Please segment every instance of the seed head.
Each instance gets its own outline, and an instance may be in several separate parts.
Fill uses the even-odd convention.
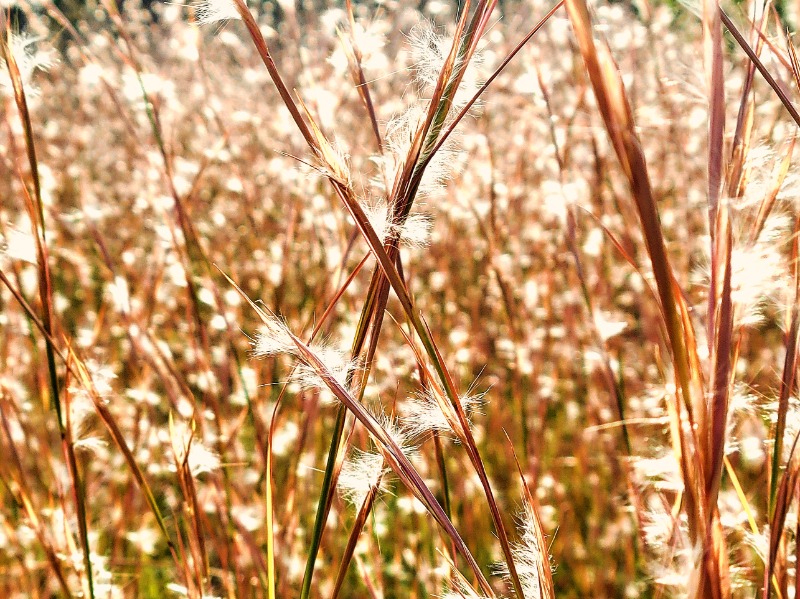
[[[523,593],[523,599],[541,599],[542,595],[540,576],[540,570],[542,566],[550,568],[550,559],[545,548],[540,547],[536,530],[535,514],[529,505],[525,504],[523,511],[518,515],[518,531],[520,535],[520,541],[512,545],[512,555]],[[507,564],[501,563],[496,568],[496,572],[506,577],[510,576]]]
[[[38,92],[31,82],[33,73],[37,70],[46,70],[53,66],[56,62],[50,52],[36,50],[34,45],[40,38],[22,34],[11,33],[7,49],[11,52],[17,64],[26,94],[36,96]],[[0,57],[0,89],[4,89],[11,93],[13,92],[13,86],[5,60]]]
[[[371,490],[381,488],[383,481],[383,477],[387,469],[384,462],[383,456],[378,453],[367,452],[355,449],[344,463],[338,479],[337,487],[342,498],[356,507],[360,507]]]
[[[12,228],[7,231],[4,238],[0,239],[0,258],[5,258],[9,260],[18,260],[34,264],[36,264],[38,255],[35,238],[32,234],[17,230]]]
[[[221,21],[236,20],[240,20],[241,17],[233,0],[204,0],[193,5],[195,12],[195,18],[199,25],[205,25]]]
[[[402,421],[410,436],[415,437],[432,431],[454,433],[449,420],[441,408],[439,403],[429,390],[410,398],[406,411],[406,415]],[[464,410],[468,414],[483,404],[484,394],[468,394],[461,396],[459,400]]]
[[[284,320],[277,316],[272,315],[266,319],[258,331],[253,345],[253,355],[260,358],[269,357],[285,353],[292,353],[296,350],[296,346],[292,338],[292,334]]]

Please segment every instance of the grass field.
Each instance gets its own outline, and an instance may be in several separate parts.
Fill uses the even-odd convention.
[[[475,0],[457,10],[451,2],[292,3],[252,9],[240,0],[140,7],[103,0],[75,22],[50,3],[1,4],[0,113],[0,597],[446,598],[783,598],[797,595],[800,403],[798,397],[800,175],[794,160],[800,61],[772,6],[705,2],[695,7],[564,2]]]

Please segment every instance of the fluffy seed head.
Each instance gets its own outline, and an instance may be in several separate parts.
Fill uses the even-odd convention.
[[[193,5],[197,22],[201,25],[209,24],[222,21],[242,19],[233,0],[204,0]]]
[[[213,472],[220,467],[220,460],[219,455],[201,442],[194,441],[189,448],[188,463],[191,474],[196,477],[200,474]]]
[[[614,319],[612,315],[606,312],[596,311],[594,317],[595,325],[602,340],[606,341],[622,333],[629,325],[623,320]]]
[[[273,315],[268,317],[259,329],[253,343],[253,355],[260,358],[269,357],[285,353],[292,353],[296,350],[296,346],[294,342],[290,331],[284,320]]]
[[[37,249],[35,237],[29,233],[24,232],[11,228],[7,230],[4,237],[0,239],[0,258],[5,258],[9,260],[19,260],[33,264],[37,264]]]
[[[745,205],[735,207],[742,211],[732,212],[732,218],[736,217],[733,246],[731,252],[731,298],[734,310],[734,321],[737,326],[756,326],[764,320],[765,310],[768,306],[779,304],[786,294],[789,261],[785,256],[786,240],[791,227],[790,219],[785,215],[773,213],[765,221],[756,240],[751,239],[754,213]],[[699,278],[703,285],[709,285],[710,266],[710,258],[706,256],[702,259],[704,263],[698,270]]]
[[[401,421],[411,437],[415,437],[432,431],[454,433],[449,421],[440,406],[438,400],[427,390],[426,392],[411,397],[405,410],[406,414]],[[467,414],[483,404],[484,394],[468,394],[460,397],[459,399],[464,410]]]
[[[512,545],[512,555],[514,563],[522,588],[524,599],[541,599],[542,595],[540,576],[540,567],[550,568],[550,559],[545,548],[540,547],[536,530],[535,516],[531,507],[526,504],[523,510],[518,517],[518,531],[520,535],[520,541]],[[496,572],[506,577],[510,576],[507,564],[502,563],[496,567]]]
[[[108,443],[102,438],[95,436],[86,436],[74,441],[73,446],[76,450],[80,450],[95,455],[99,454],[107,447]]]
[[[418,82],[422,88],[432,88],[436,83],[450,53],[453,43],[452,37],[439,35],[430,21],[425,21],[411,29],[409,39],[415,64],[415,74]],[[475,67],[481,63],[480,55],[476,53],[468,66],[458,62],[454,67],[453,76],[457,75],[460,70],[466,69],[453,102],[454,107],[459,108],[465,105],[473,96],[480,86],[481,82]]]
[[[410,247],[421,248],[428,245],[432,226],[431,218],[427,214],[414,213],[407,216],[405,223],[401,225],[394,222],[391,218],[391,210],[384,200],[380,200],[374,203],[362,206],[378,238],[385,242],[391,233],[396,235],[400,243]]]
[[[731,296],[734,306],[736,323],[742,326],[755,326],[764,320],[764,308],[779,301],[786,290],[787,262],[782,251],[782,246],[791,222],[783,215],[773,213],[766,221],[756,241],[736,240],[731,253]]]
[[[346,352],[325,342],[313,343],[309,348],[326,369],[341,386],[346,387],[347,379],[357,368],[358,361],[350,358]],[[323,388],[327,386],[317,369],[309,364],[302,362],[297,365],[292,376],[293,380],[303,388]]]
[[[8,44],[8,48],[16,61],[25,90],[26,94],[34,96],[38,93],[36,89],[31,83],[32,74],[37,70],[47,70],[57,62],[49,52],[36,50],[34,44],[41,39],[24,34],[16,34],[12,33]],[[0,57],[0,88],[12,93],[13,87],[5,60]]]
[[[662,491],[673,491],[678,492],[684,490],[683,481],[679,466],[674,454],[668,452],[660,457],[652,458],[636,458],[632,460],[635,473],[638,479],[654,489]]]
[[[389,207],[385,201],[381,200],[370,204],[364,204],[363,209],[376,235],[380,240],[385,242],[387,236],[391,230],[393,225],[390,217],[391,213]]]
[[[404,113],[392,118],[387,125],[384,137],[386,152],[385,156],[375,159],[379,163],[383,163],[386,172],[394,173],[402,169],[418,127],[424,120],[427,108],[423,103],[412,104]],[[419,187],[418,196],[422,197],[435,194],[441,190],[444,184],[460,166],[458,159],[460,154],[459,137],[456,130],[431,159],[426,168]],[[382,186],[381,181],[375,179],[373,183],[378,187]]]
[[[91,379],[93,390],[89,391],[79,386],[69,387],[70,396],[69,409],[70,422],[75,448],[97,454],[108,444],[99,437],[90,435],[90,418],[95,412],[94,395],[104,402],[113,392],[112,381],[118,377],[110,367],[91,359],[85,362],[86,369]]]
[[[349,458],[344,462],[337,485],[341,496],[347,501],[358,507],[362,504],[368,492],[372,489],[385,490],[388,469],[383,455],[378,452],[370,452],[354,449]],[[376,417],[380,425],[397,445],[405,456],[411,458],[416,454],[417,448],[411,441],[408,432],[397,419],[380,412]]]
[[[404,224],[400,228],[400,236],[401,242],[407,246],[415,248],[421,248],[426,247],[429,243],[433,223],[429,215],[419,213],[409,214]]]
[[[172,443],[176,461],[180,464],[186,463],[192,476],[196,477],[204,473],[208,473],[219,469],[221,462],[218,454],[206,446],[201,440],[196,438],[196,431],[182,422],[177,422],[171,427]]]
[[[337,487],[340,494],[344,500],[357,507],[362,505],[368,493],[373,489],[379,488],[383,482],[383,476],[387,470],[382,455],[378,453],[367,452],[355,449],[344,463],[338,479]]]
[[[260,358],[286,354],[294,356],[299,361],[292,374],[292,380],[303,388],[323,388],[327,386],[321,374],[315,366],[302,359],[292,334],[284,320],[277,316],[272,315],[265,318],[252,343],[254,356]],[[342,386],[346,386],[347,379],[357,368],[358,364],[357,360],[349,358],[347,353],[325,341],[311,343],[308,348],[323,366]]]
[[[658,556],[647,566],[655,583],[671,588],[679,597],[681,591],[685,590],[691,569],[691,544],[688,537],[688,527],[685,514],[681,514],[677,518],[672,514],[669,502],[659,495],[654,495],[649,498],[645,513],[643,530],[646,544]]]
[[[415,456],[417,452],[417,447],[413,441],[414,435],[408,430],[403,421],[388,415],[384,413],[380,413],[376,418],[381,426],[395,443],[407,457],[411,458]]]

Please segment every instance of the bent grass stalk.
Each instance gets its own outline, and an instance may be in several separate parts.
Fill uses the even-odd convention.
[[[493,2],[481,2],[474,13],[471,21],[467,27],[468,2],[463,8],[451,51],[439,77],[425,122],[418,130],[403,169],[395,181],[391,205],[397,207],[396,213],[401,223],[408,214],[426,166],[430,160],[441,130],[464,71],[488,22],[489,15],[494,7]],[[293,119],[312,150],[329,170],[329,178],[340,198],[349,203],[348,208],[352,214],[353,205],[358,206],[347,187],[347,177],[339,160],[322,132],[301,100],[300,107],[305,114],[305,119],[289,93],[276,67],[268,48],[243,0],[233,0],[268,71]],[[344,413],[340,408],[335,424],[312,543],[300,597],[306,598],[310,592],[315,559],[320,543],[323,523],[330,508],[335,478],[333,474],[341,436],[344,426]],[[477,469],[489,501],[492,515],[509,568],[512,581],[518,596],[523,594],[516,571],[501,516],[492,495],[490,487],[473,442],[470,448],[470,457]],[[447,391],[458,411],[460,407],[448,376]],[[377,325],[372,334],[374,348],[380,326],[377,320]],[[392,262],[385,255],[386,261],[382,261],[383,273],[387,276],[386,265]],[[442,358],[430,343],[431,356]],[[358,339],[358,333],[353,354],[357,355]],[[378,307],[386,301],[378,296]],[[463,424],[466,420],[462,410],[460,416]],[[399,294],[396,281],[391,284]],[[372,361],[368,355],[367,366]],[[463,39],[460,31],[466,31]],[[445,372],[440,366],[440,375]]]
[[[49,267],[44,209],[38,171],[38,164],[31,120],[21,74],[11,47],[11,30],[7,29],[7,37],[0,42],[0,55],[4,58],[13,87],[14,97],[24,129],[24,136],[30,170],[30,177],[33,190],[33,197],[28,193],[27,184],[23,181],[26,203],[33,229],[33,234],[36,241],[39,272],[39,293],[42,310],[42,322],[44,329],[51,398],[54,407],[63,449],[72,481],[73,496],[77,515],[83,553],[85,583],[89,596],[94,599],[94,586],[90,546],[89,548],[87,515],[84,492],[85,488],[79,472],[71,437],[68,415],[63,415],[55,356],[55,350],[52,340],[54,336],[53,298],[52,279]]]
[[[414,494],[426,507],[434,518],[451,538],[473,572],[484,592],[493,597],[493,592],[466,545],[423,480],[397,443],[386,431],[374,416],[368,412],[358,400],[351,395],[310,348],[286,329],[285,332],[297,348],[298,358],[315,370],[325,384],[343,405],[365,426],[377,443],[389,465]],[[250,304],[265,324],[269,326],[273,318],[245,295],[232,279],[227,279]]]
[[[98,415],[107,428],[109,433],[126,461],[127,465],[144,495],[168,546],[170,552],[176,563],[178,563],[176,549],[170,537],[164,517],[162,516],[155,497],[122,432],[108,408],[103,402],[94,386],[92,379],[84,363],[68,344],[66,356],[56,349],[54,352],[64,363],[71,375],[75,377],[81,386],[91,397]],[[17,290],[1,270],[0,279],[26,313],[38,330],[54,345],[54,340],[46,331],[44,325],[38,318],[23,296]]]

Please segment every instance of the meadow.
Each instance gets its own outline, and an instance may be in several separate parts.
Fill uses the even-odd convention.
[[[57,597],[324,598],[797,598],[800,404],[798,397],[800,174],[794,163],[800,67],[789,32],[794,6],[706,1],[696,6],[593,2],[393,0],[365,3],[284,0],[250,7],[242,0],[205,0],[194,5],[99,2],[77,18],[47,1],[0,3],[0,498],[0,596],[11,599]]]

